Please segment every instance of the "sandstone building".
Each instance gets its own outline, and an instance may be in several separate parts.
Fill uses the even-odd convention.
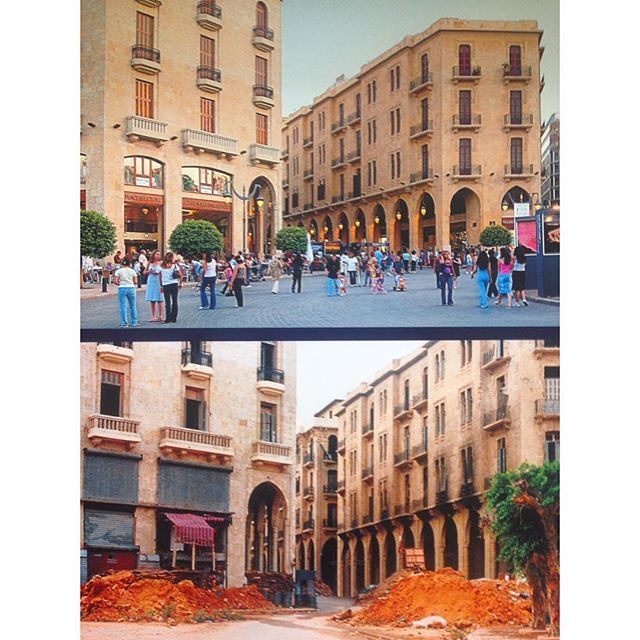
[[[146,567],[191,567],[193,560],[198,569],[216,568],[221,583],[240,587],[247,569],[291,572],[294,550],[293,450],[295,439],[296,375],[294,343],[263,343],[139,342],[133,343],[83,343],[81,347],[81,452],[82,522],[81,563],[83,580],[108,569]],[[194,545],[179,542],[182,524],[214,536],[215,549]]]
[[[296,526],[297,568],[315,570],[320,578],[330,586],[335,592],[337,588],[337,570],[338,486],[338,421],[334,414],[340,407],[342,401],[336,400],[328,405],[314,416],[314,422],[296,436],[296,476],[295,480],[296,502]]]
[[[498,564],[496,542],[481,523],[480,511],[493,474],[516,468],[524,461],[537,464],[560,457],[559,406],[560,371],[558,344],[550,341],[439,341],[430,343],[376,373],[373,379],[350,391],[332,410],[333,419],[338,421],[338,509],[337,590],[340,595],[354,595],[369,584],[376,584],[403,566],[405,548],[422,548],[428,569],[452,566],[471,578],[493,577],[505,569]],[[304,540],[297,550],[299,564],[313,541],[316,565],[323,552],[316,539]],[[298,498],[298,508],[303,506],[304,495]]]
[[[353,78],[341,78],[317,98],[285,119],[283,129],[284,224],[305,226],[316,240],[340,240],[345,243],[388,243],[392,249],[442,248],[465,241],[476,245],[482,228],[513,217],[513,202],[536,200],[540,191],[540,83],[541,32],[536,21],[492,21],[443,18],[418,35],[409,36],[362,67]]]
[[[106,214],[116,225],[119,250],[165,249],[172,230],[185,219],[203,219],[213,221],[225,236],[226,250],[246,248],[261,253],[270,250],[281,220],[278,183],[281,129],[281,0],[215,0],[82,0],[80,206]],[[239,194],[254,195],[245,205],[238,197],[228,198],[232,184]]]

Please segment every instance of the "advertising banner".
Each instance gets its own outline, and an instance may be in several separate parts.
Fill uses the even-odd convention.
[[[532,254],[537,254],[538,250],[538,239],[537,226],[535,218],[531,218],[525,220],[521,219],[516,221],[516,231],[517,243],[521,244],[529,249]]]

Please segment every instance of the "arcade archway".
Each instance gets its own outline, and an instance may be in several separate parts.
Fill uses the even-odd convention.
[[[444,566],[450,567],[456,570],[459,568],[458,555],[458,536],[456,524],[451,517],[446,517],[443,531],[444,545]]]
[[[349,244],[349,224],[348,219],[346,213],[342,212],[338,219],[338,238],[345,244]]]
[[[425,522],[423,527],[422,536],[422,543],[425,560],[425,565],[427,569],[432,571],[435,570],[435,540],[433,530],[429,522]]]
[[[320,576],[323,582],[329,585],[333,592],[336,593],[337,585],[337,541],[334,537],[325,542],[321,552],[320,565]]]
[[[419,232],[418,237],[422,248],[436,250],[436,221],[435,202],[430,193],[424,193],[420,201],[420,205],[418,213],[419,223]]]
[[[397,562],[396,543],[395,538],[392,532],[388,532],[385,541],[385,578],[388,577],[397,571]]]
[[[410,233],[409,229],[410,225],[409,209],[405,200],[399,199],[394,209],[394,214],[395,219],[394,226],[394,235],[392,249],[395,251],[403,251],[410,248]]]
[[[371,584],[380,584],[380,549],[377,537],[373,536],[371,540],[369,551],[369,564],[370,562],[369,570],[370,580]]]
[[[284,531],[286,520],[286,501],[280,489],[271,482],[263,482],[253,489],[249,499],[246,527],[246,556],[245,565],[247,570],[266,571],[285,571],[284,541],[278,538],[278,531]]]
[[[271,254],[275,246],[275,239],[276,223],[274,214],[275,208],[275,190],[269,180],[263,176],[259,176],[251,183],[248,193],[252,195],[257,184],[259,188],[255,196],[249,200],[248,204],[246,232],[246,247],[248,251],[260,255]]]
[[[376,243],[388,243],[386,214],[383,207],[379,204],[375,207],[373,214],[374,230],[374,236],[373,241]]]
[[[334,234],[333,223],[332,219],[328,216],[326,216],[323,222],[323,239],[330,241],[334,239]]]
[[[355,242],[361,243],[365,241],[367,233],[366,224],[366,220],[365,215],[362,209],[357,209],[354,224],[354,234]]]
[[[451,199],[450,208],[450,243],[452,250],[458,250],[470,243],[475,245],[479,239],[481,219],[481,205],[479,196],[469,188],[465,187],[456,192]]]
[[[363,591],[365,586],[365,562],[364,547],[362,539],[358,539],[355,549],[355,558],[356,564],[355,568],[356,572],[355,579],[356,577],[356,591],[359,592]]]
[[[483,530],[480,521],[480,516],[476,510],[471,510],[468,524],[469,530],[468,556],[469,568],[469,579],[485,578],[485,547]]]

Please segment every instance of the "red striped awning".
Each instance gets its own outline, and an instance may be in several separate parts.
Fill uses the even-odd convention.
[[[202,546],[213,547],[215,539],[215,531],[205,520],[202,516],[194,514],[189,514],[165,513],[165,515],[174,526],[175,541],[188,544],[193,544]]]

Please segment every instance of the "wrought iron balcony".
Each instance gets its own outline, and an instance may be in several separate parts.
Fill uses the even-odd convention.
[[[274,89],[268,85],[256,84],[253,87],[253,103],[257,106],[263,108],[271,108],[275,106],[274,93]]]
[[[208,66],[201,65],[197,67],[197,85],[201,90],[213,93],[216,93],[222,90],[221,75],[221,70]]]
[[[452,128],[454,132],[460,130],[475,130],[479,129],[482,123],[482,119],[480,114],[470,114],[466,115],[454,114],[452,117]]]
[[[306,148],[312,146],[314,141],[314,137],[313,135],[309,137],[304,139],[303,144],[303,148]]]
[[[522,177],[526,178],[530,177],[534,175],[533,168],[532,164],[513,163],[505,165],[504,170],[504,174],[506,178],[515,177]]]
[[[351,126],[352,126],[358,123],[361,119],[361,111],[358,110],[348,115],[347,120],[347,124]]]
[[[184,348],[182,351],[182,367],[190,364],[194,364],[211,368],[212,366],[212,356],[211,352],[205,351],[193,351],[189,348]]]
[[[421,497],[423,498],[414,499],[412,502],[412,509],[413,511],[417,511],[428,508],[428,497],[426,496]]]
[[[452,78],[454,83],[462,81],[470,81],[477,82],[482,76],[481,67],[476,65],[477,66],[463,66],[465,67],[455,66],[453,67]]]
[[[430,89],[433,84],[433,74],[430,72],[423,74],[410,82],[410,93],[415,93],[420,91],[424,89]]]
[[[338,528],[338,524],[336,519],[335,518],[331,518],[329,519],[325,518],[324,520],[323,518],[323,528],[333,530]]]
[[[508,62],[503,65],[503,78],[505,82],[514,81],[529,81],[532,76],[532,70],[531,66],[511,66]]]
[[[371,524],[373,521],[373,513],[363,514],[363,524]]]
[[[132,45],[131,65],[135,70],[145,74],[156,75],[161,69],[161,56],[159,50],[139,44]]]
[[[362,435],[363,437],[367,437],[374,434],[373,433],[374,428],[373,424],[366,423],[368,424],[362,424]]]
[[[394,515],[397,516],[406,514],[411,513],[411,505],[408,501],[403,503],[395,506],[394,509]]]
[[[268,52],[273,50],[275,46],[274,41],[274,31],[266,26],[258,25],[253,28],[252,44],[258,49],[262,51]]]
[[[314,499],[314,491],[313,487],[305,487],[303,490],[303,498],[307,499],[308,498]]]
[[[303,531],[312,530],[314,529],[315,523],[314,519],[308,519],[304,521],[302,528]]]
[[[342,119],[337,122],[332,124],[331,128],[331,132],[332,134],[336,134],[342,130],[347,127],[347,121],[344,119]]]
[[[452,169],[452,175],[454,180],[479,180],[482,176],[482,165],[454,165]]]
[[[354,151],[352,151],[347,154],[347,162],[350,163],[359,161],[361,158],[361,149],[357,149]]]
[[[345,449],[345,445],[346,445],[344,437],[343,439],[338,440],[337,449],[338,452],[346,450]]]
[[[337,484],[337,492],[340,493],[344,493],[345,489],[346,489],[346,485],[344,480],[339,480]]]
[[[413,446],[411,455],[413,459],[418,459],[423,457],[428,454],[428,449],[427,442],[423,442],[423,443]]]
[[[475,488],[473,480],[461,483],[460,492],[460,497],[469,497],[475,493]]]
[[[332,159],[331,165],[332,169],[335,169],[340,167],[346,165],[346,156],[342,155],[340,156]]]
[[[303,465],[313,464],[314,462],[314,457],[312,454],[308,453],[303,455]]]
[[[400,452],[394,454],[394,466],[400,467],[413,464],[412,454],[411,450],[408,446],[407,448]]]
[[[361,476],[362,480],[367,481],[373,478],[373,465],[369,465],[365,467],[364,467],[361,472]]]
[[[440,505],[446,503],[448,500],[448,492],[446,488],[445,489],[438,491],[436,491],[436,504]]]
[[[329,483],[323,485],[323,493],[326,494],[336,494],[338,491],[338,484],[336,483]]]
[[[434,130],[433,125],[433,120],[424,120],[420,122],[411,126],[410,131],[410,139],[417,139],[424,136],[432,135]]]
[[[560,398],[546,398],[542,399],[535,400],[535,412],[537,416],[557,417],[560,413]]]
[[[314,173],[314,168],[308,168],[310,169],[305,169],[303,174],[303,178],[305,181],[313,179]]]
[[[284,391],[285,377],[284,371],[272,367],[262,366],[257,368],[257,374],[258,388],[264,392],[280,395]]]
[[[427,169],[419,172],[415,172],[410,174],[410,183],[416,183],[428,180],[434,180],[434,173],[432,169]]]
[[[394,406],[394,419],[402,419],[408,417],[412,415],[413,411],[410,401],[407,401],[402,404]]]
[[[498,406],[493,410],[484,412],[483,417],[483,429],[488,432],[495,431],[502,428],[509,428],[511,422],[510,413],[506,396],[498,399]]]
[[[511,359],[507,355],[506,357],[503,346],[497,347],[494,345],[483,353],[482,362],[483,368],[488,370],[499,367],[500,365],[505,364]]]
[[[216,30],[222,27],[222,12],[221,7],[214,2],[210,1],[202,1],[197,4],[196,20],[200,26],[212,30]]]
[[[330,464],[337,463],[337,453],[335,452],[329,452],[325,451],[323,454],[323,460],[326,464]]]
[[[534,125],[533,114],[509,114],[504,114],[504,124],[503,126],[505,130],[516,129],[523,129],[528,130]]]

